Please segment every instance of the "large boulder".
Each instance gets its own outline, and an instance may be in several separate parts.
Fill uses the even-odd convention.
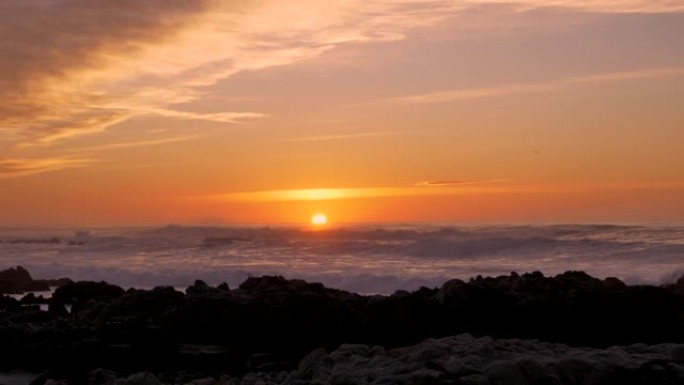
[[[51,288],[46,283],[39,281],[34,281],[28,270],[21,266],[17,266],[16,268],[8,268],[10,269],[0,271],[0,294],[20,294],[29,291],[47,291]]]

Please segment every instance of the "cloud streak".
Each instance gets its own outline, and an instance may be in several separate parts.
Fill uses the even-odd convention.
[[[6,179],[43,173],[70,168],[74,168],[85,167],[97,161],[93,159],[81,158],[27,158],[5,159],[0,159],[0,179]]]
[[[201,120],[214,122],[238,124],[242,124],[244,120],[250,119],[265,118],[269,116],[269,114],[252,112],[233,112],[211,113],[203,113],[205,114],[159,108],[158,108],[144,110],[140,109],[138,111],[150,113],[160,116],[185,120]]]
[[[613,82],[648,79],[655,78],[684,76],[684,68],[661,68],[654,69],[608,73],[554,80],[530,84],[516,84],[504,86],[481,88],[461,89],[421,94],[390,99],[385,102],[404,104],[425,104],[478,99],[511,95],[545,92],[550,92],[568,87]]]
[[[484,184],[489,182],[487,181],[455,184],[444,184],[442,188],[437,189],[427,188],[421,188],[420,184],[408,187],[377,187],[343,188],[292,189],[256,191],[213,195],[205,198],[222,201],[233,202],[272,202],[295,201],[310,201],[378,198],[447,195],[472,194],[499,193],[509,191],[509,187],[475,187],[476,184]]]
[[[158,139],[113,143],[109,143],[100,145],[71,149],[68,151],[77,153],[96,152],[121,149],[151,146],[182,142],[190,140],[199,137],[198,135],[190,135],[186,136],[181,136]]]
[[[494,4],[513,5],[520,11],[524,11],[550,7],[576,9],[586,12],[603,13],[659,13],[684,11],[684,4],[676,0],[655,0],[651,1],[645,0],[466,0],[465,3],[470,4]]]
[[[497,180],[467,181],[456,180],[448,181],[421,182],[412,186],[388,187],[323,188],[305,189],[289,189],[240,192],[194,197],[190,199],[210,200],[224,202],[278,202],[301,201],[316,201],[402,197],[442,196],[501,194],[562,194],[585,193],[589,191],[628,190],[675,190],[684,189],[684,181],[636,181],[559,184],[537,183],[515,184],[507,180]]]
[[[508,180],[501,179],[499,180],[485,180],[481,181],[465,180],[448,180],[426,181],[419,182],[413,185],[415,186],[430,187],[437,187],[460,186],[464,186],[480,184],[495,183],[508,182]]]
[[[313,136],[308,136],[288,138],[282,139],[282,141],[287,142],[313,142],[328,141],[350,139],[364,138],[371,137],[380,137],[400,134],[410,132],[409,130],[398,130],[390,131],[387,130],[383,131],[374,131],[354,133],[344,134],[323,135]]]

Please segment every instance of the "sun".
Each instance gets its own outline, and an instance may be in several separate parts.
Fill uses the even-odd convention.
[[[327,224],[328,220],[326,215],[321,213],[316,213],[318,214],[314,214],[311,218],[311,224],[315,226],[322,226]]]

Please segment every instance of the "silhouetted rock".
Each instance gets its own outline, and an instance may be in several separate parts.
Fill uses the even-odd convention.
[[[627,285],[623,282],[617,278],[613,277],[607,277],[603,282],[604,286],[609,290],[622,290],[626,289]]]
[[[120,287],[103,282],[85,281],[80,281],[76,282],[72,282],[55,290],[52,296],[53,300],[69,303],[85,302],[90,300],[108,302],[123,295],[126,292]]]
[[[108,385],[114,383],[118,379],[118,375],[114,372],[105,369],[99,368],[89,373],[87,377],[87,381],[88,385]]]
[[[39,281],[34,281],[29,272],[21,266],[17,266],[16,268],[8,268],[10,269],[0,271],[0,294],[8,294],[23,293],[29,291],[46,291],[50,289],[48,285]]]
[[[71,282],[63,286],[56,289],[52,296],[52,302],[63,304],[73,304],[72,311],[75,314],[85,309],[95,306],[100,303],[106,303],[124,295],[125,291],[120,287],[103,282],[83,281]]]
[[[49,301],[48,306],[48,313],[55,316],[60,317],[65,317],[69,315],[69,313],[65,305],[65,304],[59,302],[52,300],[54,301]]]
[[[47,286],[57,288],[73,282],[70,278],[58,278],[56,279],[39,279],[35,281],[39,282],[39,283],[47,285]]]
[[[221,376],[218,382],[214,377],[204,377],[200,374],[179,373],[175,380],[177,384],[211,385],[222,384],[260,384],[265,385],[288,384],[382,384],[403,385],[424,384],[433,385],[462,384],[511,385],[623,385],[675,385],[684,382],[684,364],[671,359],[670,350],[684,348],[684,345],[636,345],[603,349],[575,348],[560,344],[554,344],[531,340],[478,338],[465,334],[452,337],[425,340],[417,344],[389,350],[372,349],[365,345],[343,345],[329,354],[323,349],[315,350],[302,359],[296,369],[288,371],[251,372],[239,377]],[[149,373],[139,373],[111,383],[116,384],[158,384],[157,377]]]
[[[157,378],[157,377],[150,373],[144,372],[142,373],[134,374],[130,376],[126,379],[122,379],[115,381],[113,385],[163,385]]]
[[[5,311],[15,309],[19,307],[20,307],[20,305],[19,301],[14,298],[7,296],[0,295],[0,311]]]
[[[17,266],[16,268],[8,268],[10,269],[0,271],[0,294],[22,294],[26,292],[43,291],[49,291],[51,287],[60,287],[72,281],[68,278],[52,279],[40,279],[34,280],[27,269],[21,266]]]
[[[406,355],[406,362],[426,362],[424,369],[411,367],[391,378],[401,383],[440,383],[457,379],[463,383],[504,383],[522,378],[529,384],[579,383],[607,375],[594,364],[614,353],[608,348],[599,359],[588,354],[559,355],[553,369],[539,356],[494,360],[497,345],[478,338],[478,355],[449,355],[450,343],[424,343],[414,349],[394,350],[426,339],[469,333],[477,337],[536,339],[544,341],[530,345],[529,349],[549,349],[548,342],[605,349],[612,345],[684,343],[684,296],[678,292],[678,283],[664,287],[628,286],[615,278],[597,279],[582,272],[568,272],[551,277],[532,273],[447,281],[439,288],[421,288],[413,292],[399,291],[390,296],[366,296],[328,288],[323,285],[275,276],[251,277],[232,291],[226,284],[214,287],[198,280],[183,293],[167,286],[148,290],[123,289],[103,282],[72,282],[56,290],[45,313],[32,307],[39,297],[28,297],[23,304],[3,296],[0,302],[0,367],[41,369],[60,367],[105,368],[126,374],[145,371],[173,373],[163,378],[173,378],[180,370],[200,374],[188,378],[186,382],[228,373],[232,381],[249,371],[274,373],[295,370],[291,381],[355,382],[360,378],[354,370],[332,364],[335,360],[348,361],[353,365]],[[611,374],[615,378],[628,374],[651,378],[660,370],[656,364],[638,369],[628,366]],[[666,365],[682,362],[682,352],[674,348],[666,354],[664,371],[675,370]],[[622,349],[629,354],[649,348],[644,345]],[[64,305],[73,303],[73,311],[68,313]]]
[[[37,296],[32,292],[30,292],[22,297],[20,301],[19,301],[21,305],[37,305],[47,303],[47,300],[41,295]]]
[[[682,275],[674,284],[664,285],[664,287],[680,295],[684,296],[684,275]]]

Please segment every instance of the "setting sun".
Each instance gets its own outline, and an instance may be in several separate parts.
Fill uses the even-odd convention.
[[[326,215],[324,214],[319,213],[314,215],[311,218],[311,223],[312,225],[319,226],[327,224],[328,220]]]

